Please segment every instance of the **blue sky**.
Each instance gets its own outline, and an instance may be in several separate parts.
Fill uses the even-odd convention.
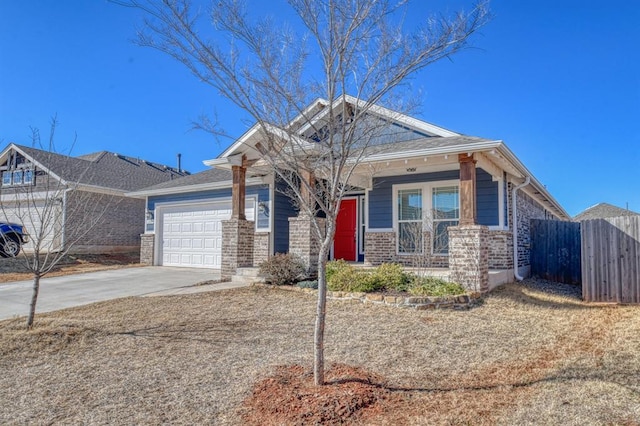
[[[495,0],[490,4],[494,18],[472,42],[478,47],[427,68],[413,83],[423,94],[419,118],[465,134],[503,140],[571,215],[602,201],[640,211],[640,3],[631,0],[590,1],[529,1]],[[174,166],[177,152],[182,153],[183,167],[192,172],[203,170],[202,160],[213,158],[227,145],[202,132],[190,130],[192,120],[215,111],[226,132],[239,137],[248,126],[242,114],[208,87],[198,82],[182,65],[156,51],[139,47],[131,42],[142,19],[139,12],[100,0],[38,1],[0,0],[0,142],[29,144],[30,126],[38,127],[46,137],[51,116],[57,114],[59,125],[55,140],[59,152],[69,149],[76,133],[75,155],[104,149]],[[423,16],[429,11],[453,11],[471,6],[471,1],[414,2],[410,16]],[[255,2],[261,12],[279,13],[281,0],[271,3]]]

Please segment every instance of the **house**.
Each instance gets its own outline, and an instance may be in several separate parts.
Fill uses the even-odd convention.
[[[105,151],[74,157],[11,143],[0,152],[1,200],[0,220],[23,224],[31,238],[23,248],[26,252],[34,250],[34,243],[39,242],[39,251],[58,251],[66,245],[73,243],[72,251],[99,253],[114,251],[138,251],[140,244],[140,235],[144,230],[145,202],[124,196],[126,192],[178,178],[187,174],[183,171],[162,165]]]
[[[568,214],[502,141],[468,136],[380,107],[368,108],[368,119],[388,123],[387,127],[362,153],[350,181],[351,190],[341,203],[332,257],[372,265],[388,262],[398,262],[410,265],[417,255],[429,260],[428,265],[460,272],[468,263],[468,254],[455,247],[476,245],[482,253],[484,276],[482,289],[529,273],[529,220],[533,218],[571,219]],[[294,205],[283,192],[263,158],[265,145],[260,127],[255,125],[214,159],[205,161],[213,169],[133,192],[128,195],[146,199],[148,221],[146,231],[142,236],[142,261],[147,264],[216,268],[221,268],[223,277],[233,275],[239,267],[256,266],[273,253],[290,251],[297,254],[310,264],[316,259],[309,221],[297,213]],[[326,100],[318,100],[304,111],[310,121],[320,122],[330,108],[339,109],[343,98],[332,105]],[[312,145],[318,135],[302,124],[296,131],[296,137]],[[357,108],[360,101],[345,95],[346,105]],[[420,229],[418,237],[411,242],[406,238],[412,229]]]
[[[607,203],[599,203],[584,210],[573,218],[573,222],[579,222],[584,220],[609,218],[613,217],[630,216],[640,215],[640,213],[637,213],[628,209],[624,209]]]

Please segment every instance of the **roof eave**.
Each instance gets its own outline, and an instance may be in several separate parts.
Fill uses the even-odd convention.
[[[229,179],[224,181],[210,182],[199,184],[187,185],[163,188],[128,192],[124,194],[128,197],[135,198],[143,198],[151,196],[169,195],[188,192],[197,192],[210,190],[223,189],[232,187],[233,182]],[[255,178],[250,178],[246,179],[246,186],[265,184],[263,177],[257,177]]]

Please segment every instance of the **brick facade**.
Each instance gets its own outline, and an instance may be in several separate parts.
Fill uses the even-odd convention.
[[[256,232],[254,236],[253,266],[259,266],[263,262],[269,259],[270,255],[270,233],[266,232]]]
[[[395,232],[365,232],[364,239],[364,261],[366,265],[371,265],[373,266],[385,263],[395,262],[396,258],[396,236]]]
[[[512,246],[513,248],[512,231],[488,231],[488,238],[489,260],[489,269],[513,269],[513,253]]]
[[[222,222],[222,258],[221,279],[230,279],[240,267],[253,267],[254,241],[254,222],[240,219],[231,219]]]
[[[379,265],[383,263],[398,263],[408,267],[425,268],[444,268],[448,267],[448,256],[436,255],[431,254],[431,232],[423,232],[423,252],[420,254],[398,254],[396,244],[396,232],[365,232],[365,264],[373,266]]]
[[[450,278],[454,281],[460,284],[470,291],[484,292],[489,290],[489,232],[488,227],[479,225],[464,225],[466,226],[449,227],[449,260]]]
[[[65,213],[66,220],[65,231],[65,242],[74,244],[70,252],[80,252],[101,253],[123,251],[138,251],[140,247],[140,236],[144,231],[144,216],[145,204],[144,200],[83,191],[69,191],[66,198]]]
[[[302,216],[289,217],[289,252],[300,257],[306,266],[308,274],[314,274],[317,270],[317,266],[320,244],[317,234],[314,228],[312,221],[319,221],[320,229],[325,231],[325,220],[321,218],[310,218]]]
[[[546,211],[541,205],[537,203],[527,194],[520,190],[517,195],[517,200],[516,204],[517,212],[518,251],[518,264],[519,268],[530,268],[530,245],[531,241],[530,230],[530,223],[531,219],[548,219]]]
[[[155,234],[141,234],[140,237],[141,242],[140,253],[140,263],[143,265],[153,265],[154,257],[154,250]]]

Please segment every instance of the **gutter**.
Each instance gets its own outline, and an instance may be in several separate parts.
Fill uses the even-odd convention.
[[[517,186],[512,189],[512,221],[513,229],[512,233],[513,239],[513,252],[514,272],[514,276],[517,281],[522,281],[524,278],[519,274],[518,267],[518,246],[517,217],[517,191],[525,186],[529,185],[530,181],[530,177],[528,175],[524,181],[525,182]]]

